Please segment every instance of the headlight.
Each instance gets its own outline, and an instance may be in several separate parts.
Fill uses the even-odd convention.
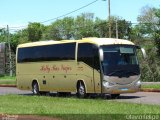
[[[109,83],[105,81],[103,82],[103,86],[108,87],[109,85]]]
[[[135,84],[136,86],[140,86],[141,85],[141,81],[137,81]]]
[[[106,82],[108,81],[103,81],[103,86],[108,87],[115,85],[112,83]]]

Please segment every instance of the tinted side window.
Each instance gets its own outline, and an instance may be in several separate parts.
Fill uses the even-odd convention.
[[[28,62],[45,61],[50,61],[67,60],[74,60],[75,58],[75,47],[76,43],[68,43],[64,44],[57,44],[51,45],[39,46],[33,47],[19,48],[18,51],[18,62]]]
[[[89,43],[79,43],[78,46],[78,61],[82,61],[88,65],[92,67],[94,67],[93,64],[93,58],[94,60],[93,56],[94,58],[93,51],[94,53],[93,49],[93,45]]]

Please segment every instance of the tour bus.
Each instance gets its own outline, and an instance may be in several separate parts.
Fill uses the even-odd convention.
[[[16,60],[16,75],[17,87],[22,90],[32,90],[33,94],[39,95],[43,93],[55,92],[60,93],[77,93],[78,97],[82,98],[87,96],[91,94],[109,94],[113,97],[116,97],[123,93],[131,93],[139,91],[141,86],[140,77],[140,69],[136,51],[140,48],[130,41],[121,39],[107,38],[84,38],[81,40],[69,40],[55,41],[53,40],[28,43],[18,45],[17,49]],[[144,49],[141,50],[145,57]]]

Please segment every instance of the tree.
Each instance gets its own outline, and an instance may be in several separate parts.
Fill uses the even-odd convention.
[[[111,30],[112,36],[110,37],[115,38],[116,38],[116,31],[118,31],[118,38],[123,39],[130,39],[130,32],[131,26],[130,22],[126,21],[126,20],[119,17],[113,16],[112,16],[110,20],[111,26]],[[96,18],[95,24],[95,28],[97,33],[99,36],[100,37],[109,37],[109,33],[108,31],[109,27],[108,24],[109,20],[105,21],[107,20],[102,20],[98,18]],[[117,23],[117,28],[116,26]]]
[[[20,30],[15,33],[10,35],[11,43],[11,47],[14,52],[16,52],[16,48],[18,44],[20,44],[30,42],[28,39],[28,32],[27,27],[26,29]]]
[[[143,38],[144,37],[153,37],[154,32],[157,26],[158,19],[155,13],[156,13],[156,8],[147,6],[144,6],[141,10],[141,12],[139,16],[138,15],[137,20],[139,23],[139,30],[141,33]]]
[[[101,37],[102,38],[103,37],[107,37],[109,33],[108,32],[108,24],[106,20],[102,20],[98,18],[96,18],[94,26],[95,32],[97,33],[97,37]]]
[[[155,32],[154,38],[156,47],[157,47],[157,52],[159,56],[160,54],[160,9],[157,9],[156,14],[155,14],[158,18],[158,22]]]
[[[75,21],[75,39],[80,39],[86,37],[95,37],[97,36],[96,32],[94,28],[95,23],[94,22],[94,14],[92,13],[85,13],[81,14],[79,17],[78,15]]]
[[[6,37],[7,33],[6,29],[2,28],[1,30],[0,28],[0,42],[6,42]]]
[[[48,25],[47,32],[46,36],[48,36],[48,38],[57,40],[68,39],[80,39],[84,37],[92,37],[97,36],[94,28],[94,17],[93,13],[86,13],[82,14],[76,18],[75,19],[71,17],[65,17],[64,19],[58,20],[57,20],[54,22],[49,26]]]
[[[118,38],[121,39],[130,39],[131,25],[132,24],[124,19],[117,17],[112,17],[111,23],[112,25],[112,29],[111,27],[112,33],[112,37],[115,38],[116,38],[116,29],[117,29],[118,32]],[[117,24],[117,28],[116,27],[116,23]]]
[[[137,35],[139,45],[144,46],[148,57],[147,57],[145,61],[141,59],[140,58],[140,62],[142,73],[142,80],[145,81],[153,81],[155,82],[160,80],[160,64],[159,60],[160,58],[157,54],[157,53],[160,55],[160,19],[160,10],[156,9],[157,8],[151,9],[148,8],[144,11],[147,11],[141,13],[141,19],[139,19],[140,24],[135,26],[134,29],[134,31]],[[142,13],[143,13],[145,14],[142,15]],[[156,47],[155,45],[156,43]]]
[[[66,39],[71,39],[74,35],[74,30],[73,32],[74,26],[74,18],[70,17],[67,17],[61,20],[57,20],[49,26],[48,25],[47,33],[48,31],[48,35],[47,36],[51,39],[59,40]]]
[[[39,41],[42,37],[42,32],[44,27],[45,26],[39,23],[35,22],[33,23],[29,23],[28,27],[27,31],[28,29],[28,40],[34,42],[35,41]]]

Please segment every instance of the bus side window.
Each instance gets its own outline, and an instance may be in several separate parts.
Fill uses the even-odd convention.
[[[79,63],[80,61],[85,63],[91,67],[93,68],[94,67],[93,64],[93,55],[94,57],[93,52],[93,45],[89,43],[79,43],[78,48],[78,59]]]

